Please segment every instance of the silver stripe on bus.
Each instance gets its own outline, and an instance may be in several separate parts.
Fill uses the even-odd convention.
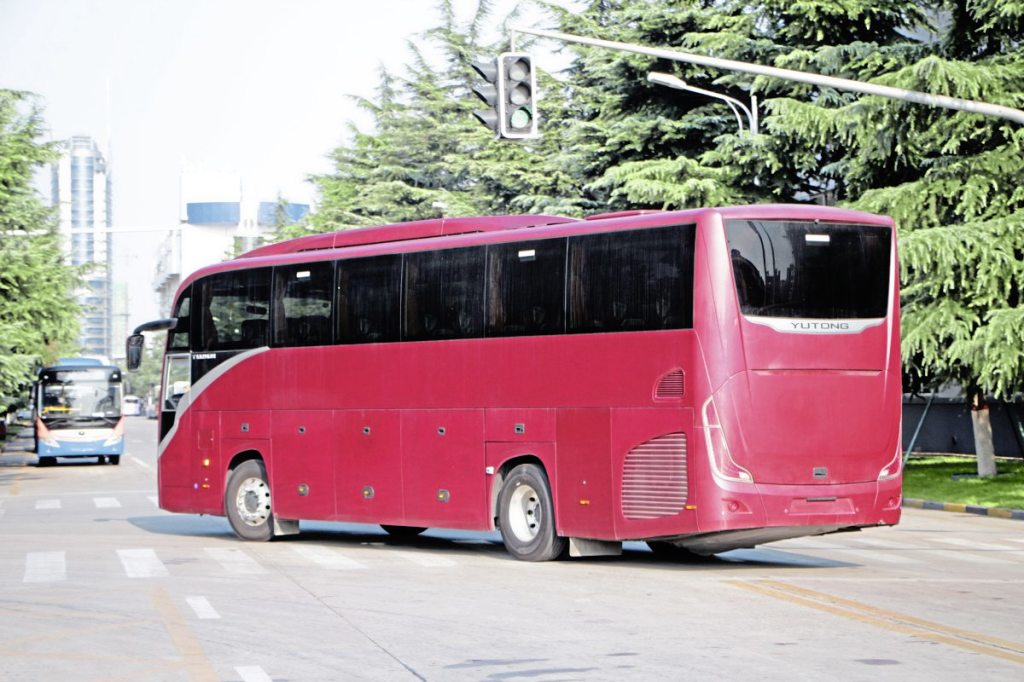
[[[746,316],[747,320],[756,324],[767,326],[779,332],[786,333],[821,334],[855,334],[884,323],[886,318],[858,319],[819,319]]]
[[[160,442],[158,447],[157,460],[161,457],[166,447],[176,434],[182,417],[193,401],[215,381],[225,373],[240,363],[270,349],[266,346],[245,351],[232,357],[209,371],[184,394],[176,407],[174,423],[172,427]]]

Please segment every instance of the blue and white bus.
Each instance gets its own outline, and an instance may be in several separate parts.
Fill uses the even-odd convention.
[[[83,358],[59,359],[58,364],[40,369],[35,388],[35,432],[36,450],[40,467],[55,463],[58,457],[97,457],[101,463],[119,464],[124,446],[124,421],[122,415],[122,376],[119,368],[105,365],[99,360]]]

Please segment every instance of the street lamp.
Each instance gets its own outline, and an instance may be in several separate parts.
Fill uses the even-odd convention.
[[[751,95],[751,104],[749,108],[737,99],[712,91],[690,85],[681,79],[673,75],[660,72],[650,72],[647,77],[648,81],[676,89],[692,92],[724,101],[728,105],[735,115],[738,127],[738,132],[742,132],[744,128],[739,112],[741,109],[746,115],[749,122],[749,129],[752,134],[758,134],[757,101],[756,96]]]

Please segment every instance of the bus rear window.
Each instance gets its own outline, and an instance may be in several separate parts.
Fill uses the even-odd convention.
[[[867,319],[884,317],[888,310],[891,230],[886,227],[846,224],[829,224],[789,221],[728,220],[726,224],[726,233],[737,292],[742,313],[753,316],[830,319]]]

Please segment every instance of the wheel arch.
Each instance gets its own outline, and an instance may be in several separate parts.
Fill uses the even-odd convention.
[[[533,464],[538,466],[546,476],[553,495],[553,479],[552,474],[542,457],[532,452],[527,452],[511,456],[505,460],[496,469],[492,479],[490,494],[490,512],[489,517],[491,530],[496,530],[498,526],[498,517],[499,513],[498,500],[502,486],[509,473],[516,467],[523,464]]]

